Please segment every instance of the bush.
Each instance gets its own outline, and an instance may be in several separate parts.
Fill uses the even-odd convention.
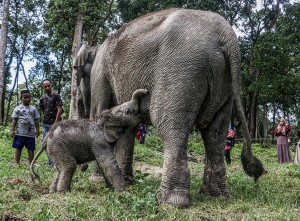
[[[8,126],[4,127],[5,126],[0,126],[0,138],[2,139],[6,139],[10,137],[10,128]]]
[[[163,150],[163,145],[162,141],[159,137],[155,136],[147,136],[145,140],[145,145],[149,148],[153,150],[159,151],[162,152]]]

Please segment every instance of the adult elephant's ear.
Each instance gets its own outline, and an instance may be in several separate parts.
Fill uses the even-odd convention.
[[[87,44],[83,44],[77,54],[74,62],[73,67],[76,71],[77,81],[77,86],[80,86],[81,79],[84,75],[83,69],[86,63],[87,63],[88,55],[88,46]]]

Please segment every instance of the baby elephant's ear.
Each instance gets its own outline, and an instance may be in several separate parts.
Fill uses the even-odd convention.
[[[116,141],[119,137],[120,135],[124,133],[124,130],[122,128],[115,126],[113,126],[107,122],[105,123],[104,124],[104,136],[107,142],[112,143]]]
[[[103,129],[103,133],[105,138],[107,142],[111,143],[115,142],[118,138],[119,137],[118,128],[114,126],[113,125],[111,122],[112,115],[111,110],[106,110],[102,112],[101,112],[99,116],[104,125]]]
[[[106,111],[102,111],[99,115],[98,117],[100,118],[102,122],[105,122],[110,121],[110,120],[112,116],[111,110],[104,110]]]

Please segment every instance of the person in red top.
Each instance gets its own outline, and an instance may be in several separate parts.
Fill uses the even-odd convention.
[[[278,162],[281,163],[288,163],[292,162],[290,154],[290,152],[288,140],[288,134],[291,130],[291,126],[288,124],[286,122],[284,118],[282,118],[277,126],[274,131],[275,136],[277,136],[277,144]]]
[[[234,146],[234,138],[235,134],[233,129],[229,128],[228,131],[226,143],[225,148],[225,156],[226,164],[229,165],[231,164],[231,159],[230,152],[231,150]]]
[[[138,126],[136,137],[137,140],[139,144],[144,144],[146,135],[146,128],[144,124],[140,123]]]

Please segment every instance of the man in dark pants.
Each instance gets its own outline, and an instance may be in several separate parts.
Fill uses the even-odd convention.
[[[62,120],[61,116],[63,112],[63,107],[62,109],[63,103],[61,97],[58,93],[52,91],[52,82],[48,79],[44,79],[42,82],[42,86],[44,90],[45,94],[40,98],[40,101],[39,106],[43,114],[42,130],[43,132],[43,139],[52,126],[54,124]],[[52,160],[50,159],[48,155],[48,164],[51,165],[53,164]]]

